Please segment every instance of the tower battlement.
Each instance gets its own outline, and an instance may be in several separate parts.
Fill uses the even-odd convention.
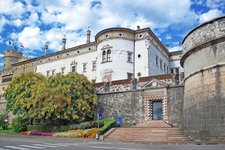
[[[15,50],[5,50],[4,53],[4,58],[3,56],[4,60],[4,70],[11,68],[11,65],[19,61],[20,58],[21,60],[22,56],[22,52],[19,52]]]

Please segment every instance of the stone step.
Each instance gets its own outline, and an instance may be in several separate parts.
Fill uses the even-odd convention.
[[[144,123],[138,125],[134,127],[120,128],[115,129],[107,138],[107,140],[122,141],[126,141],[153,142],[159,142],[172,143],[183,142],[187,142],[191,141],[184,133],[184,132],[177,128],[172,127],[165,123],[166,122],[158,121],[146,121],[148,122]]]
[[[160,127],[164,128],[165,127],[172,127],[170,125],[161,120],[150,120],[152,121],[147,121],[143,123],[137,125],[134,127],[155,127],[160,128]]]

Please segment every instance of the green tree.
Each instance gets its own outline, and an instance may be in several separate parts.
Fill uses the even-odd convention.
[[[78,74],[71,73],[65,76],[60,74],[49,78],[47,81],[36,87],[32,98],[34,101],[34,106],[31,110],[30,114],[33,114],[32,118],[36,118],[45,122],[45,123],[58,124],[73,122],[81,122],[85,120],[92,119],[94,116],[94,109],[97,102],[96,94],[95,96],[94,92],[94,88],[91,82],[87,80],[85,76]]]
[[[43,75],[31,72],[27,73],[25,73],[20,76],[13,79],[13,80],[6,89],[3,96],[4,96],[7,102],[7,110],[13,112],[13,114],[21,115],[25,113],[25,115],[32,106],[32,102],[33,104],[31,97],[32,97],[32,93],[34,86],[43,82],[44,80],[45,82],[45,78]]]
[[[40,121],[44,124],[66,124],[72,122],[80,122],[94,118],[94,109],[97,102],[97,98],[94,92],[94,88],[91,82],[83,75],[71,73],[65,76],[60,74],[46,79],[38,78],[42,80],[37,80],[37,76],[35,73],[34,77],[30,77],[30,79],[23,77],[22,79],[28,80],[28,81],[21,80],[17,81],[17,77],[7,89],[5,94],[8,106],[14,113],[19,114],[24,114],[30,118]],[[29,81],[31,79],[35,81]],[[26,87],[19,87],[24,86]]]

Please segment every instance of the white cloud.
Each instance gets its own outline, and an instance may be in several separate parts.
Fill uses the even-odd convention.
[[[170,50],[168,51],[172,52],[182,50],[182,47],[180,46],[175,46],[168,49]]]
[[[0,52],[0,57],[3,57],[4,55],[5,54],[1,54]]]
[[[202,23],[208,21],[212,19],[223,15],[223,12],[217,9],[212,9],[214,10],[209,10],[209,11],[205,13],[200,15],[199,18],[200,23]]]
[[[42,32],[41,32],[39,27],[35,27],[35,26],[33,27],[25,27],[23,31],[19,33],[18,34],[18,41],[22,43],[23,43],[23,44],[25,48],[29,48],[33,50],[38,49],[40,49],[40,45],[43,43],[42,38]]]
[[[0,10],[0,14],[12,15],[11,16],[11,17],[16,18],[18,17],[25,12],[25,9],[24,5],[20,2],[14,2],[14,0],[3,0],[1,1]]]
[[[166,35],[165,39],[166,38],[168,40],[172,39],[171,35]]]
[[[4,28],[4,27],[8,22],[8,21],[5,17],[1,16],[0,17],[0,34]]]
[[[225,6],[224,0],[207,0],[206,2],[206,6],[212,9],[220,8],[224,8]]]

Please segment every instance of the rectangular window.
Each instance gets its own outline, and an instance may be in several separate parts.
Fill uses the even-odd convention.
[[[174,72],[172,67],[171,70],[172,75]]]
[[[96,61],[93,61],[92,64],[92,71],[96,71]]]
[[[132,52],[127,52],[127,62],[132,63]]]
[[[65,71],[65,67],[62,67],[61,70],[62,75],[64,75]]]
[[[76,72],[76,66],[74,64],[71,69],[71,72]]]
[[[158,56],[156,56],[156,66],[159,66],[158,61]]]
[[[162,67],[163,63],[161,59],[160,62],[160,67],[161,71],[163,68]]]
[[[84,63],[83,66],[83,72],[87,72],[87,63]]]
[[[166,74],[166,64],[164,62],[164,71]]]
[[[47,70],[46,72],[46,76],[50,76],[50,70]]]
[[[179,75],[179,68],[176,68],[175,70],[177,75]]]
[[[52,76],[56,75],[55,74],[55,69],[53,69],[52,72]]]

